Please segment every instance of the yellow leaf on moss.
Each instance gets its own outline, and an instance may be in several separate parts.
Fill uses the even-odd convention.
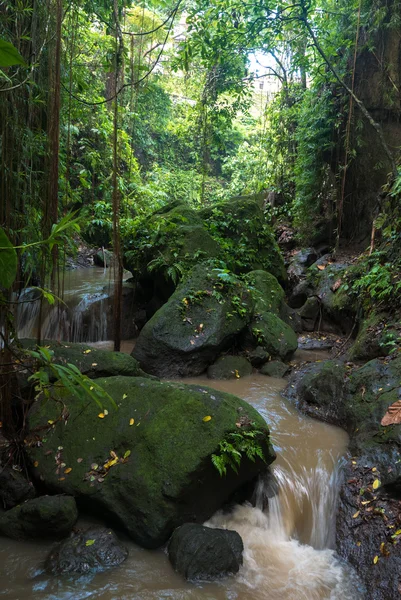
[[[211,420],[212,418],[209,414],[207,417],[206,415],[203,419],[202,418],[203,422],[207,422]]]
[[[105,417],[105,414],[102,412],[98,414],[98,417],[102,419]]]
[[[84,352],[84,354],[89,354],[91,351],[91,349],[86,349]]]
[[[134,418],[131,418],[129,422],[130,427],[131,426],[134,425],[135,421]]]
[[[64,474],[67,474],[71,472],[72,470],[72,468],[70,467],[64,470]]]

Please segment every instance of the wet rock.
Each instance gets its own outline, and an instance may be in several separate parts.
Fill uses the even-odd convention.
[[[258,368],[260,367],[269,360],[270,356],[266,350],[260,346],[257,346],[256,348],[248,352],[247,356],[252,366]]]
[[[43,496],[30,500],[5,512],[0,515],[0,532],[1,534],[14,539],[61,538],[69,534],[78,517],[78,513],[75,500],[72,496],[57,495],[53,496]],[[54,464],[52,468],[54,472]]]
[[[376,490],[372,489],[375,480],[381,481],[387,471],[400,457],[395,454],[387,456],[387,465],[376,461],[379,457],[376,452],[370,453],[348,460],[344,474],[344,483],[341,485],[336,527],[336,548],[339,555],[352,565],[366,585],[366,600],[399,600],[401,585],[401,546],[395,533],[400,529],[399,510],[399,500],[387,496],[382,490],[381,486]]]
[[[297,309],[302,307],[305,303],[310,295],[313,295],[313,289],[308,280],[307,279],[303,279],[296,284],[290,292],[288,302],[290,307]]]
[[[302,320],[297,311],[286,304],[282,304],[280,311],[279,316],[283,322],[290,326],[293,331],[297,333],[301,333],[303,331]]]
[[[124,562],[128,556],[128,549],[121,543],[113,532],[109,529],[98,527],[92,527],[84,531],[74,534],[69,538],[58,544],[51,552],[46,560],[45,568],[50,574],[55,575],[75,573],[82,574],[90,572],[97,572],[106,570],[118,566]]]
[[[292,286],[296,285],[306,276],[307,268],[317,261],[318,256],[316,252],[313,248],[307,248],[300,251],[293,255],[290,261],[288,269],[288,276],[290,283]]]
[[[67,419],[60,418],[60,404],[38,400],[29,414],[29,427],[44,432],[41,446],[35,444],[26,448],[32,475],[41,481],[42,486],[78,497],[82,507],[118,522],[137,543],[148,548],[159,547],[167,541],[174,529],[189,519],[203,522],[214,514],[243,485],[255,479],[275,458],[269,439],[265,421],[249,404],[232,395],[196,385],[160,382],[145,378],[120,376],[97,379],[98,384],[117,402],[118,410],[108,403],[103,413],[93,401],[84,402],[75,396],[62,397]],[[212,462],[212,455],[220,453],[220,444],[230,433],[239,433],[238,422],[262,432],[258,437],[265,460],[257,458],[254,463],[244,455],[237,474],[230,468],[222,478]],[[57,468],[56,461],[65,466]]]
[[[299,409],[310,416],[317,418],[321,420],[341,426],[345,423],[346,405],[346,372],[344,363],[332,360],[308,365],[293,374],[290,380],[289,385],[285,392],[286,396],[295,401]]]
[[[226,355],[221,357],[212,365],[208,368],[207,373],[208,378],[220,380],[233,379],[245,376],[252,374],[252,366],[250,362],[244,358],[239,356],[230,356]]]
[[[329,351],[334,347],[335,343],[334,339],[325,337],[319,338],[303,336],[298,337],[298,347],[300,350],[317,351]]]
[[[299,309],[298,314],[300,315],[304,331],[313,332],[317,328],[319,320],[321,316],[321,303],[317,297],[313,296],[313,297],[308,298],[304,305]]]
[[[284,360],[289,360],[297,348],[297,336],[292,328],[285,323],[277,316],[272,313],[265,312],[256,316],[248,328],[248,337],[252,340],[255,347],[258,345],[262,347],[274,358],[278,358]]]
[[[0,505],[7,510],[12,508],[28,499],[35,497],[35,490],[31,482],[30,482],[18,471],[10,467],[0,465]]]
[[[160,308],[142,330],[132,354],[147,373],[162,377],[170,377],[199,375],[214,361],[221,352],[229,348],[251,320],[253,309],[253,301],[249,291],[242,281],[232,276],[228,285],[224,285],[217,272],[202,262],[197,266],[177,289],[166,304]]]
[[[174,569],[189,581],[204,580],[215,580],[238,572],[242,564],[243,544],[241,537],[236,531],[209,528],[198,524],[186,523],[174,531],[168,546],[169,559]]]
[[[263,365],[259,372],[264,375],[276,378],[283,378],[285,374],[289,371],[289,366],[284,363],[280,361],[271,361]]]

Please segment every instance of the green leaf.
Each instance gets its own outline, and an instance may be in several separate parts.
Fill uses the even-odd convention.
[[[7,289],[11,287],[17,275],[17,255],[15,250],[8,238],[4,230],[0,226],[0,286]]]
[[[0,67],[6,67],[16,65],[27,66],[23,58],[12,44],[0,38]]]
[[[85,545],[88,546],[90,546],[94,544],[95,542],[95,540],[93,539],[89,539],[87,540]]]

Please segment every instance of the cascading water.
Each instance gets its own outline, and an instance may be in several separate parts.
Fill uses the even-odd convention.
[[[93,267],[65,272],[63,303],[50,305],[45,300],[42,304],[42,314],[40,304],[40,295],[35,288],[26,288],[20,295],[17,310],[17,329],[19,338],[36,338],[38,334],[40,314],[41,312],[41,338],[51,340],[62,340],[72,342],[96,342],[111,339],[112,322],[113,289],[114,285],[113,270]]]
[[[278,457],[272,467],[274,477],[259,481],[256,491],[256,507],[249,504],[238,506],[228,513],[218,512],[206,524],[212,527],[224,527],[238,531],[244,542],[244,562],[237,576],[211,583],[188,583],[173,571],[164,551],[146,551],[125,540],[130,552],[128,560],[118,569],[88,577],[72,578],[49,578],[40,569],[40,562],[49,551],[49,545],[37,541],[33,544],[12,541],[0,537],[0,551],[3,550],[4,559],[0,564],[0,575],[3,585],[0,589],[0,600],[85,600],[217,600],[361,600],[364,594],[354,573],[337,558],[333,548],[337,497],[341,475],[339,464],[346,450],[347,437],[344,431],[302,416],[281,397],[279,393],[286,383],[282,381],[256,375],[233,381],[212,381],[198,378],[187,382],[211,386],[235,394],[249,401],[266,418]]]

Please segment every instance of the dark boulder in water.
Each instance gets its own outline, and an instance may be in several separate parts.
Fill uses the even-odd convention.
[[[99,527],[92,527],[82,532],[80,532],[61,542],[52,550],[46,561],[45,566],[46,570],[53,575],[73,573],[84,573],[101,571],[118,566],[128,558],[128,549],[120,542],[116,536],[110,529]]]
[[[185,579],[192,581],[199,580],[215,580],[238,572],[243,560],[242,556],[244,547],[240,535],[235,531],[220,529],[215,529],[192,523],[186,523],[174,531],[168,546],[169,559],[175,570],[185,577]]]

